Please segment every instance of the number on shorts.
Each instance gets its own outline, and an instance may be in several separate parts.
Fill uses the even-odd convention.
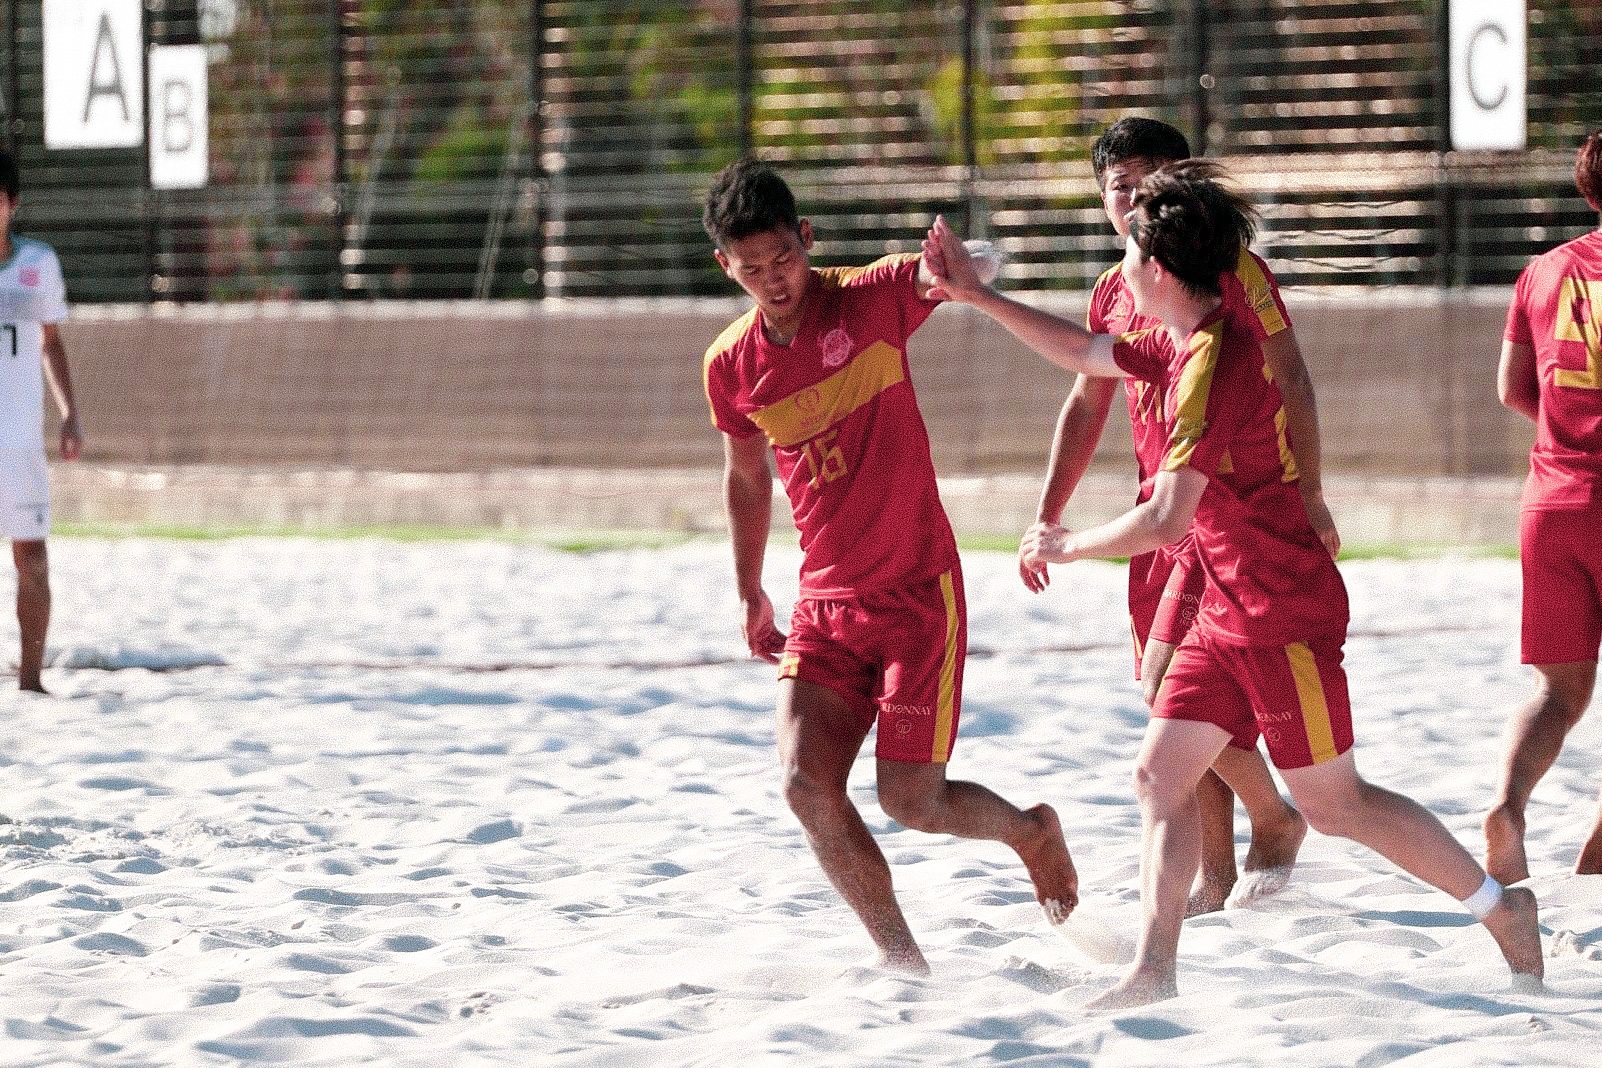
[[[1585,345],[1587,354],[1587,369],[1583,371],[1558,369],[1555,374],[1555,385],[1564,387],[1588,389],[1602,389],[1602,281],[1564,278],[1562,285],[1555,335],[1556,340],[1581,342]]]
[[[14,358],[18,356],[18,338],[16,325],[12,323],[0,324],[0,326],[9,336],[9,341],[10,355]]]

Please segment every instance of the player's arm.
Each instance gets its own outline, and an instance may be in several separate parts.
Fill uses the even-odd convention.
[[[1299,476],[1299,486],[1310,521],[1323,544],[1333,557],[1339,553],[1340,539],[1333,518],[1324,500],[1321,476],[1321,442],[1313,384],[1292,329],[1288,328],[1268,337],[1262,344],[1262,352],[1280,390]]]
[[[42,356],[47,378],[61,418],[60,439],[60,455],[65,460],[75,460],[81,455],[84,438],[74,394],[66,352],[57,323],[44,323],[42,327]]]
[[[1046,478],[1037,508],[1035,524],[1058,525],[1069,499],[1089,467],[1110,411],[1118,387],[1115,379],[1081,375],[1077,379],[1059,414],[1050,451]],[[1038,593],[1049,585],[1049,574],[1045,566],[1031,566],[1024,562],[1020,545],[1019,575],[1028,589]]]
[[[1122,377],[1125,373],[1114,360],[1114,337],[1090,333],[1072,321],[1029,306],[998,293],[979,279],[972,257],[942,217],[937,217],[923,244],[924,262],[937,281],[931,295],[968,304],[989,316],[1034,351],[1063,368],[1096,377]]]
[[[1084,531],[1072,532],[1058,525],[1037,523],[1026,533],[1021,551],[1026,562],[1041,566],[1083,559],[1135,556],[1181,540],[1189,530],[1208,482],[1206,475],[1189,465],[1157,473],[1151,498],[1113,520]]]
[[[1539,418],[1539,380],[1533,347],[1517,342],[1504,340],[1499,361],[1497,383],[1499,400],[1506,407],[1534,421]]]
[[[743,610],[742,632],[753,656],[776,663],[784,646],[784,636],[776,629],[773,607],[762,585],[762,575],[772,510],[773,482],[767,442],[760,433],[738,438],[724,433],[725,463],[723,485],[725,508],[729,524],[734,558],[737,593]]]

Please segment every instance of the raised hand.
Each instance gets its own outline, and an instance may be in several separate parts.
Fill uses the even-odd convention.
[[[1066,544],[1071,532],[1061,525],[1037,522],[1026,531],[1020,545],[1019,554],[1021,567],[1044,571],[1047,564],[1067,562],[1071,558],[1066,549]]]

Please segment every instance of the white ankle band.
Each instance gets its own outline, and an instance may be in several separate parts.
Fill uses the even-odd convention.
[[[1476,920],[1483,921],[1495,908],[1501,900],[1503,893],[1503,886],[1493,876],[1487,875],[1480,888],[1461,902]]]

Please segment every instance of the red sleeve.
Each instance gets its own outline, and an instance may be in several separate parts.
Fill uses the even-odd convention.
[[[1533,262],[1522,271],[1516,283],[1513,297],[1509,305],[1504,332],[1504,340],[1534,348],[1533,334],[1529,320],[1526,303],[1528,294],[1530,276],[1534,266]]]
[[[917,280],[921,257],[918,253],[890,254],[859,268],[828,268],[819,272],[826,284],[846,288],[873,287],[891,295],[899,307],[905,335],[910,336],[925,321],[940,302],[923,299],[918,293]]]
[[[1173,354],[1173,348],[1164,331],[1154,328],[1121,335],[1114,344],[1114,359],[1117,365],[1129,375],[1149,382],[1162,383],[1166,377]]]
[[[1217,474],[1222,461],[1246,420],[1260,407],[1262,390],[1268,387],[1259,362],[1249,359],[1241,348],[1225,348],[1221,323],[1192,335],[1192,354],[1180,370],[1174,397],[1174,416],[1168,452],[1161,469],[1172,471],[1188,465],[1210,478]]]
[[[745,438],[760,432],[760,428],[750,419],[736,409],[732,401],[735,391],[729,378],[727,361],[710,354],[704,364],[704,390],[709,403],[712,424],[719,430],[735,438]]]
[[[1115,266],[1102,273],[1097,279],[1092,291],[1086,313],[1085,326],[1091,333],[1111,333],[1108,327],[1107,318],[1111,294],[1114,290],[1119,268]]]

